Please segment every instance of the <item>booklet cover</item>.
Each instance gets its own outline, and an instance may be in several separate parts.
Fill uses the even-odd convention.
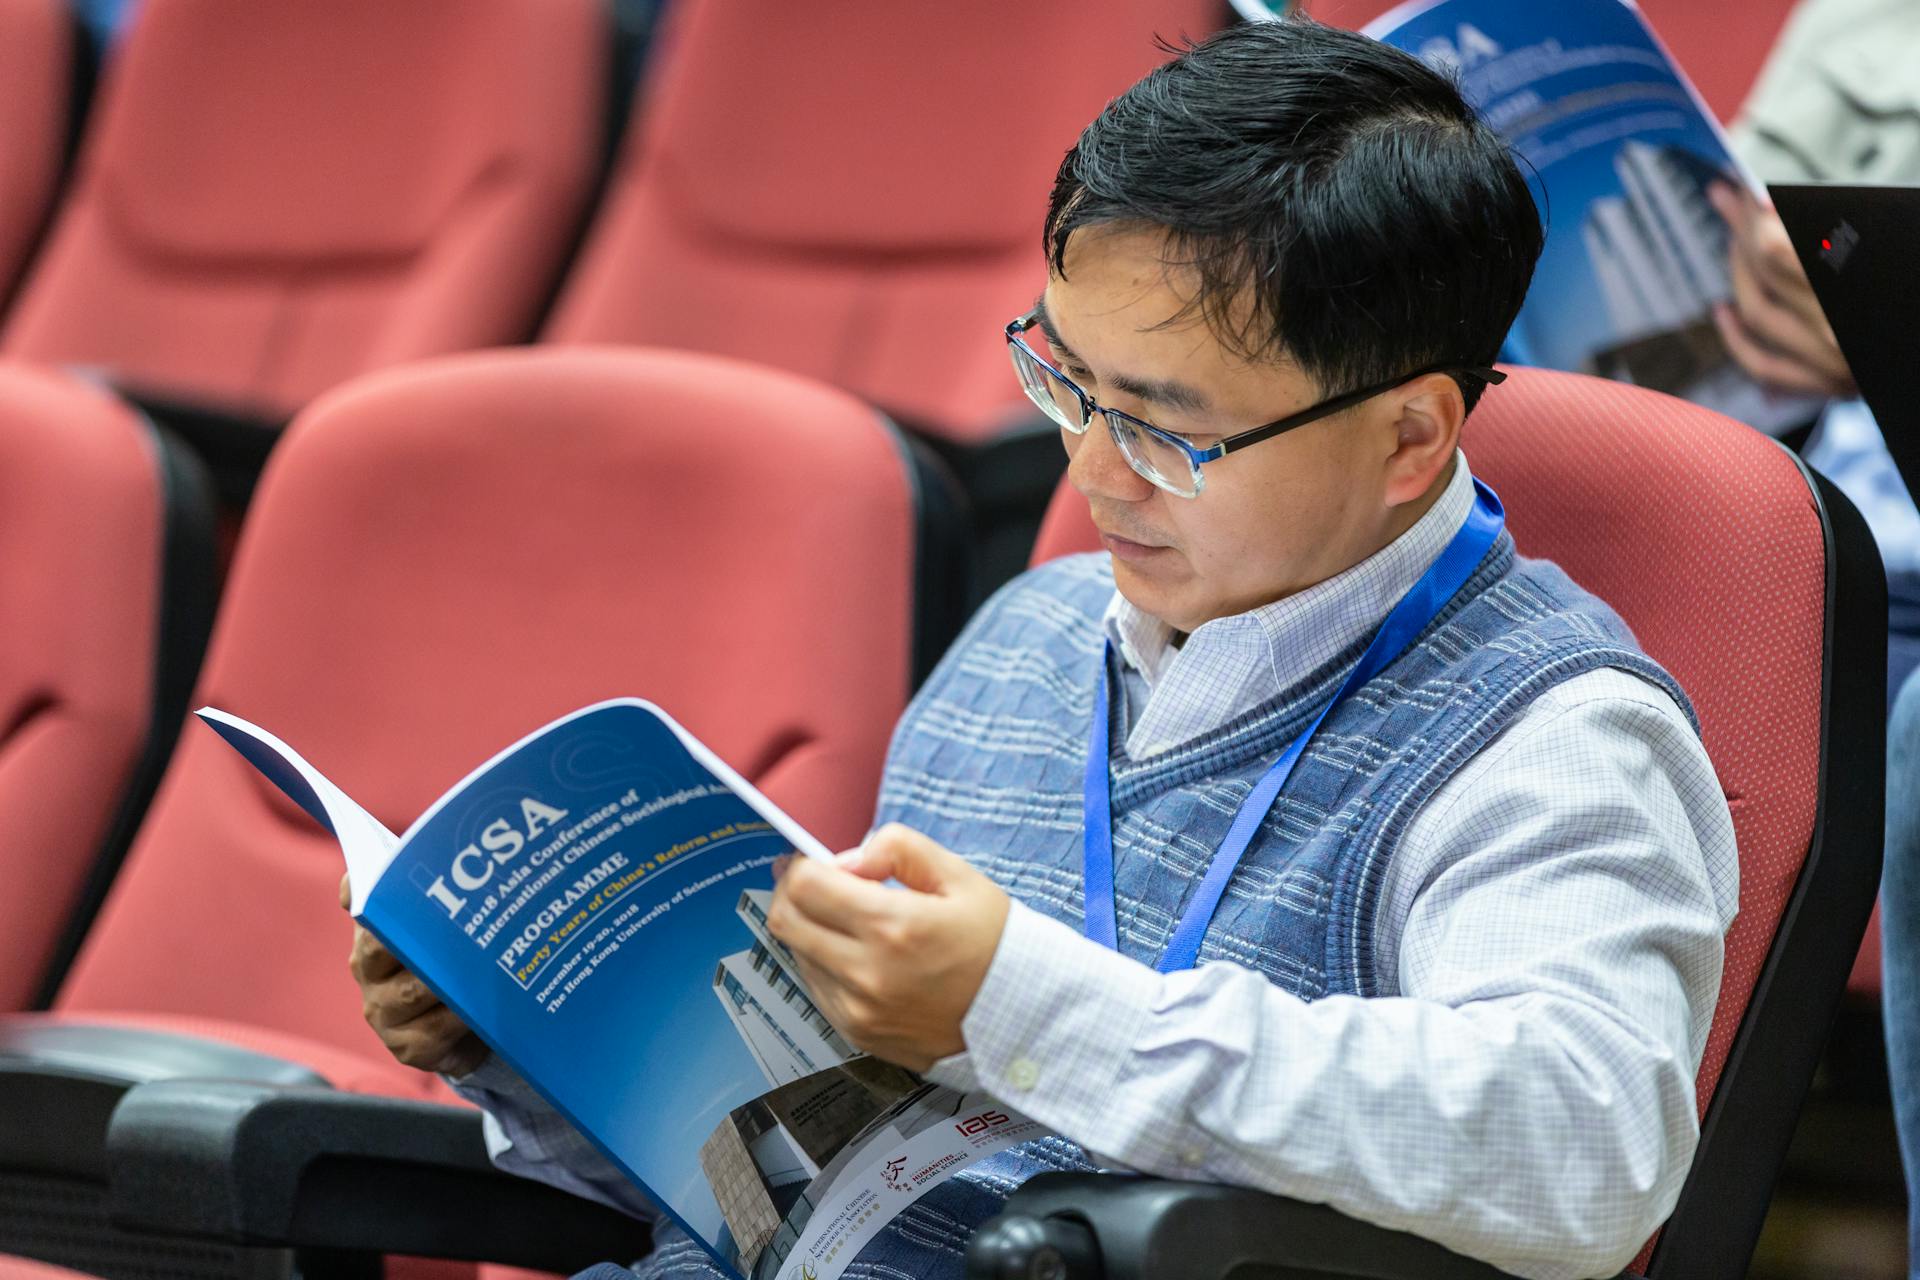
[[[1034,1123],[981,1094],[960,1094],[853,1051],[812,1004],[789,952],[765,929],[774,859],[790,852],[827,859],[827,850],[655,705],[626,698],[593,705],[542,728],[479,767],[397,837],[270,732],[210,707],[199,716],[340,841],[350,874],[351,912],[498,1054],[734,1275],[759,1280],[834,1280],[889,1218],[972,1160],[1043,1134]]]
[[[1754,381],[1731,359],[1712,320],[1712,306],[1729,298],[1728,229],[1706,198],[1707,183],[1717,178],[1761,191],[1733,155],[1723,130],[1636,7],[1624,0],[1409,0],[1365,26],[1365,33],[1413,53],[1458,79],[1465,96],[1522,158],[1548,230],[1544,253],[1501,358],[1509,362],[1581,372],[1642,385],[1688,399],[1775,435],[1813,419],[1822,401],[1774,392]],[[1277,17],[1282,4],[1234,0],[1247,17]]]

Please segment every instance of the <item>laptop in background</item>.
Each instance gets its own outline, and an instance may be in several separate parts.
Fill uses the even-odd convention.
[[[1920,497],[1920,187],[1778,184],[1768,188],[1822,309],[1909,492]]]

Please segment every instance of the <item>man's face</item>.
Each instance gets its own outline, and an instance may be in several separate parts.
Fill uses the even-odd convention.
[[[1409,479],[1401,457],[1404,396],[1396,392],[1204,464],[1205,490],[1190,500],[1164,491],[1131,470],[1099,416],[1084,436],[1065,434],[1071,484],[1086,497],[1112,561],[1117,587],[1132,604],[1181,631],[1282,598],[1323,581],[1371,555],[1405,524],[1403,507],[1441,473],[1437,468]],[[1226,349],[1200,317],[1158,328],[1187,305],[1184,273],[1163,265],[1163,235],[1152,229],[1092,228],[1069,240],[1064,276],[1051,277],[1043,301],[1059,367],[1101,404],[1135,415],[1203,447],[1305,408],[1324,398],[1322,390],[1290,363],[1246,361]]]

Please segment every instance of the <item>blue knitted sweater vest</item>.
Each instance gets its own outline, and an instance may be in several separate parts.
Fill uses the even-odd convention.
[[[1678,684],[1642,653],[1619,617],[1550,563],[1520,559],[1503,533],[1474,575],[1402,656],[1339,705],[1315,734],[1232,878],[1201,947],[1200,964],[1219,958],[1239,963],[1305,1000],[1335,993],[1381,995],[1394,977],[1373,972],[1373,918],[1385,870],[1408,823],[1439,787],[1548,688],[1598,667],[1618,667],[1651,681],[1688,709]],[[903,822],[957,851],[1027,906],[1076,926],[1082,925],[1082,787],[1088,727],[1105,640],[1102,618],[1114,588],[1106,555],[1062,559],[1021,576],[984,607],[914,700],[892,739],[876,820]],[[1157,961],[1239,805],[1274,759],[1333,696],[1371,638],[1369,634],[1293,685],[1196,740],[1137,763],[1125,754],[1127,707],[1115,696],[1110,729],[1115,893],[1120,950],[1149,965]]]
[[[1619,616],[1550,563],[1520,558],[1504,532],[1473,576],[1406,652],[1337,707],[1313,737],[1230,882],[1200,949],[1199,961],[1232,960],[1307,1001],[1331,994],[1391,995],[1397,975],[1375,973],[1373,931],[1384,873],[1409,822],[1441,785],[1552,686],[1602,666],[1623,669],[1658,685],[1693,715],[1677,683],[1641,652]],[[1103,615],[1114,589],[1108,557],[1097,553],[1050,562],[1010,583],[981,610],[913,701],[892,739],[876,820],[906,823],[962,855],[1025,905],[1075,926],[1082,926],[1082,787],[1088,729],[1105,642]],[[1140,762],[1126,756],[1126,699],[1114,697],[1110,730],[1116,909],[1120,950],[1145,964],[1156,963],[1242,801],[1272,761],[1336,692],[1371,637],[1364,636],[1346,651],[1213,732]],[[1020,1181],[1041,1170],[1090,1168],[1078,1147],[1058,1139],[1017,1148],[973,1167],[928,1196],[918,1219],[977,1226]]]

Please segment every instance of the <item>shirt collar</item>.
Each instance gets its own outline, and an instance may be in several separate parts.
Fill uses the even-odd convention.
[[[1306,677],[1374,629],[1438,557],[1466,520],[1474,500],[1473,481],[1463,454],[1457,454],[1453,477],[1437,502],[1412,527],[1368,559],[1308,589],[1256,609],[1206,622],[1176,648],[1173,627],[1135,607],[1116,591],[1104,616],[1105,629],[1127,667],[1142,676],[1149,691],[1148,703],[1129,734],[1128,751],[1136,756],[1177,744],[1226,721]],[[1179,692],[1167,716],[1155,715],[1163,690]]]

